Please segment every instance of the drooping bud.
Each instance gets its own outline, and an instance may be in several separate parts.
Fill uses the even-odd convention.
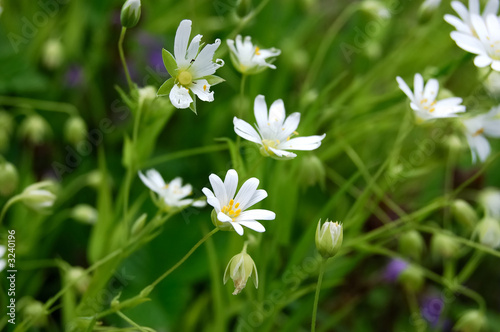
[[[87,204],[78,204],[72,209],[71,213],[71,217],[77,221],[86,224],[91,224],[91,225],[96,223],[98,219],[98,214],[97,210],[93,207]]]
[[[66,141],[74,145],[75,145],[84,140],[87,136],[87,125],[81,117],[77,116],[72,116],[74,117],[69,118],[66,123],[64,129],[64,134]]]
[[[454,331],[467,332],[480,332],[486,324],[486,319],[484,315],[481,311],[477,310],[469,310],[462,315],[454,327]]]
[[[141,15],[141,4],[140,0],[127,0],[122,7],[120,17],[122,26],[126,28],[131,28],[137,25]]]
[[[452,202],[451,211],[456,221],[465,226],[471,228],[477,223],[478,219],[477,213],[471,206],[471,205],[464,200],[458,199]]]
[[[223,278],[224,284],[226,284],[230,277],[233,280],[235,289],[233,295],[239,294],[243,288],[245,288],[248,278],[252,277],[255,287],[258,288],[258,275],[256,266],[251,256],[246,253],[245,247],[242,252],[232,257],[227,266]]]
[[[343,239],[343,227],[341,223],[337,222],[332,222],[327,220],[321,227],[321,219],[318,223],[317,227],[315,240],[317,249],[323,258],[327,259],[336,255],[340,249]]]
[[[17,188],[19,182],[19,178],[18,173],[14,165],[8,162],[0,162],[0,196],[9,196],[14,193]]]
[[[376,0],[366,0],[361,2],[361,10],[365,11],[368,14],[377,19],[388,19],[392,16],[389,10],[385,5],[385,4],[380,1]]]
[[[42,182],[36,183],[25,188],[21,195],[21,201],[28,207],[36,211],[41,212],[45,211],[51,208],[56,200],[56,196],[51,192],[46,189],[54,185],[49,181]]]
[[[42,62],[45,67],[49,69],[56,69],[60,67],[64,60],[65,55],[64,54],[64,49],[62,44],[59,39],[50,39],[44,44],[42,52]]]
[[[34,326],[40,327],[47,325],[47,312],[44,308],[43,303],[32,299],[29,299],[25,305],[22,312],[26,320],[30,320]]]
[[[399,239],[399,249],[401,253],[405,256],[418,260],[420,259],[424,249],[425,245],[424,240],[419,232],[415,230],[410,230],[402,235]]]
[[[81,267],[71,267],[67,272],[67,280],[69,283],[73,283],[74,286],[79,293],[82,294],[86,292],[90,283],[90,277],[85,273],[85,269]]]
[[[52,131],[50,126],[46,120],[42,117],[38,115],[30,115],[24,119],[20,125],[19,132],[20,136],[33,144],[40,144],[46,141],[48,137],[52,136]]]
[[[399,280],[407,290],[414,292],[418,292],[422,288],[424,281],[424,276],[422,270],[418,267],[416,265],[410,264],[407,268],[402,271],[399,277]]]
[[[445,259],[453,257],[457,253],[459,248],[459,244],[450,236],[446,234],[441,233],[437,233],[432,236],[431,243],[431,250],[434,257],[437,258]]]
[[[500,220],[500,190],[493,188],[485,188],[479,196],[479,201],[483,207],[485,211],[486,215]]]
[[[477,225],[474,232],[478,237],[480,243],[486,246],[490,247],[494,249],[500,247],[500,221],[490,217],[486,217],[480,221]]]

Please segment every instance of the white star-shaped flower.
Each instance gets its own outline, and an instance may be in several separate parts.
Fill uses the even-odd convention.
[[[244,182],[237,194],[236,194],[238,183],[238,175],[236,171],[232,169],[227,172],[224,182],[216,174],[212,174],[208,177],[214,192],[207,188],[202,189],[203,193],[207,196],[207,203],[213,207],[212,220],[217,227],[224,230],[230,230],[232,227],[240,236],[244,233],[242,225],[258,232],[264,232],[266,228],[256,220],[274,220],[276,216],[274,212],[268,210],[260,209],[246,210],[267,197],[267,192],[262,189],[257,189],[260,181],[256,178],[251,178]]]
[[[300,121],[300,113],[296,112],[286,117],[284,104],[281,99],[277,100],[271,105],[268,113],[267,106],[263,95],[258,95],[255,100],[254,105],[254,112],[257,124],[256,125],[257,130],[248,123],[243,120],[234,117],[233,122],[236,134],[245,139],[258,144],[261,146],[260,151],[264,156],[270,156],[276,159],[291,159],[297,156],[296,154],[285,150],[313,150],[319,147],[326,134],[304,137],[290,138],[294,135],[298,135],[296,130]]]
[[[276,66],[266,61],[275,60],[271,59],[281,54],[280,50],[274,48],[268,49],[261,49],[252,43],[250,36],[245,37],[243,41],[241,35],[239,35],[233,40],[228,39],[227,43],[230,50],[230,57],[236,69],[243,74],[251,75],[259,73],[267,68],[276,69]]]
[[[455,41],[458,46],[466,51],[477,55],[474,60],[474,64],[479,68],[489,66],[496,71],[500,71],[500,18],[493,14],[489,14],[484,18],[478,15],[472,14],[470,18],[475,32],[474,35],[465,32],[457,31],[453,31],[451,34],[451,38]]]
[[[472,23],[471,16],[474,15],[480,15],[480,5],[479,0],[469,0],[469,9],[462,3],[458,1],[452,1],[451,4],[452,8],[456,11],[459,17],[453,15],[447,14],[444,17],[445,21],[454,26],[457,30],[457,31],[477,37],[475,29]],[[482,16],[484,19],[491,14],[495,15],[498,13],[499,5],[499,0],[490,0],[484,9]]]
[[[410,105],[415,112],[418,121],[424,121],[436,118],[443,118],[456,117],[458,112],[459,113],[465,112],[465,106],[461,105],[462,99],[458,97],[453,97],[440,100],[436,100],[439,90],[439,82],[435,79],[430,79],[424,87],[424,81],[421,74],[417,73],[414,77],[414,91],[412,91],[402,78],[398,76],[396,79],[399,85],[399,87],[409,98],[411,102]]]
[[[146,176],[141,172],[138,173],[140,178],[145,185],[154,192],[158,194],[159,198],[161,199],[160,206],[167,209],[173,207],[183,207],[191,205],[197,207],[204,207],[207,203],[202,200],[196,200],[186,197],[192,194],[192,187],[190,184],[182,185],[182,179],[179,177],[174,178],[170,183],[166,183],[158,171],[153,169],[146,171]]]
[[[210,102],[214,100],[214,93],[210,91],[211,86],[219,83],[223,81],[221,78],[213,75],[217,69],[224,65],[223,60],[218,59],[213,63],[213,57],[221,42],[220,39],[216,39],[215,43],[206,45],[200,50],[200,44],[202,35],[197,35],[189,42],[192,22],[189,20],[182,20],[175,35],[174,48],[174,56],[165,49],[161,50],[165,66],[171,77],[160,88],[157,93],[159,96],[168,94],[172,103],[176,108],[183,109],[190,107],[196,113],[195,94],[200,100]]]
[[[500,138],[500,107],[496,107],[491,109],[488,113],[475,116],[471,118],[462,120],[463,125],[465,126],[465,132],[468,143],[471,149],[473,163],[475,163],[479,157],[480,162],[484,162],[491,152],[491,148],[486,136],[497,138]]]

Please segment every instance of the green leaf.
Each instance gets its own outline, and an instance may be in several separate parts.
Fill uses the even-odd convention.
[[[222,78],[218,76],[214,75],[209,75],[204,77],[203,78],[207,80],[208,84],[212,86],[226,81]]]
[[[162,49],[162,56],[164,65],[168,72],[172,77],[176,76],[177,69],[178,67],[175,59],[171,53],[164,49]]]
[[[194,101],[190,104],[189,108],[197,115],[196,100],[196,95],[193,95],[195,94],[191,92],[193,91],[189,91],[190,94],[193,100]]]
[[[168,95],[173,86],[175,81],[174,78],[170,78],[162,84],[162,85],[157,92],[157,96],[161,96]]]

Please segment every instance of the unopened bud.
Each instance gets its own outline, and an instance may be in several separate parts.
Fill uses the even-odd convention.
[[[321,227],[321,219],[318,223],[316,232],[315,241],[317,249],[323,258],[327,259],[336,255],[340,249],[343,241],[343,227],[341,223],[337,222],[332,222],[327,220]]]
[[[98,218],[98,214],[97,210],[93,207],[87,204],[78,204],[72,209],[71,213],[71,217],[75,220],[82,223],[87,224],[94,224],[97,222]]]
[[[477,310],[469,310],[463,314],[454,327],[454,331],[467,332],[480,332],[486,324],[486,319],[484,315],[481,311]]]
[[[42,212],[52,207],[56,199],[55,195],[47,189],[53,186],[48,180],[43,182],[35,183],[25,188],[21,195],[21,199],[24,204],[28,207],[36,211]]]
[[[245,248],[242,252],[232,257],[227,266],[223,278],[224,284],[226,284],[230,277],[233,280],[235,289],[233,295],[240,294],[241,290],[245,288],[248,278],[252,277],[255,287],[258,288],[258,277],[256,265],[250,255],[247,254]]]
[[[250,0],[238,0],[236,4],[236,13],[238,16],[238,17],[242,18],[246,16],[251,12],[252,6],[252,1]]]
[[[433,14],[438,8],[441,3],[441,0],[425,0],[423,4],[420,6],[419,11],[419,19],[421,23],[426,22],[431,18]]]
[[[64,60],[64,49],[62,44],[59,39],[49,39],[44,45],[42,53],[42,62],[46,68],[51,69],[56,69],[60,67]]]
[[[314,186],[315,184],[319,184],[321,188],[324,188],[325,178],[326,175],[324,166],[320,159],[315,155],[314,154],[307,156],[303,157],[301,161],[301,167],[299,172],[299,176],[300,182],[306,186]]]
[[[366,0],[361,2],[361,10],[365,11],[368,14],[377,19],[389,19],[391,16],[391,14],[387,7],[380,1],[376,0]]]
[[[420,259],[424,249],[425,245],[424,240],[419,232],[415,230],[410,230],[401,236],[399,240],[399,249],[401,253],[405,256],[410,257],[416,260]]]
[[[122,7],[120,17],[122,26],[126,28],[131,28],[137,25],[141,15],[141,4],[140,0],[127,0]]]
[[[72,116],[74,117],[69,118],[66,123],[64,129],[64,135],[66,140],[71,144],[75,145],[82,141],[86,139],[87,135],[87,125],[81,117],[77,116]]]
[[[90,277],[85,273],[85,269],[81,267],[72,267],[68,270],[67,275],[67,279],[69,283],[73,283],[74,286],[79,293],[82,294],[86,292],[90,283]]]
[[[452,257],[458,252],[459,246],[457,242],[450,236],[442,233],[434,234],[431,240],[431,250],[434,257],[437,258],[447,259]]]
[[[39,327],[47,325],[47,312],[44,308],[43,303],[32,299],[24,306],[23,313],[25,319],[31,321],[33,325]]]
[[[456,221],[465,226],[471,228],[477,223],[478,217],[476,211],[472,208],[470,204],[465,201],[461,199],[458,199],[452,202],[451,211]]]
[[[131,232],[132,235],[137,235],[144,227],[145,223],[147,219],[147,215],[148,214],[144,213],[135,221],[132,227]]]
[[[412,292],[418,292],[422,288],[424,281],[424,276],[422,270],[418,267],[412,264],[410,264],[407,268],[402,271],[399,277],[399,280],[403,285],[406,289]]]
[[[52,131],[47,121],[42,117],[38,115],[30,115],[24,119],[20,125],[19,132],[22,138],[33,144],[40,144],[44,142],[52,135]]]
[[[479,197],[479,201],[484,208],[486,215],[500,220],[500,190],[493,188],[485,188],[481,193]]]
[[[0,162],[0,196],[9,196],[14,193],[17,188],[19,182],[19,178],[18,173],[14,165],[8,162]]]
[[[480,243],[486,246],[490,247],[494,249],[500,247],[500,225],[499,221],[490,217],[486,217],[480,221],[477,225],[475,230],[475,234],[477,234]]]

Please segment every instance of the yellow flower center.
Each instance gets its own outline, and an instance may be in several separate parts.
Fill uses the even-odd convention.
[[[192,80],[192,76],[190,72],[184,70],[180,72],[177,78],[180,84],[184,86],[191,84]]]
[[[263,147],[268,154],[273,155],[275,154],[268,148],[277,148],[280,143],[280,141],[278,140],[276,140],[262,139]]]
[[[234,222],[236,218],[240,215],[241,211],[242,210],[238,208],[240,205],[240,203],[238,203],[234,204],[234,200],[232,198],[229,203],[229,205],[224,206],[221,210],[222,212],[231,218],[232,218],[233,223]]]
[[[261,53],[260,52],[260,48],[258,47],[256,47],[255,51],[255,55],[260,55]]]

